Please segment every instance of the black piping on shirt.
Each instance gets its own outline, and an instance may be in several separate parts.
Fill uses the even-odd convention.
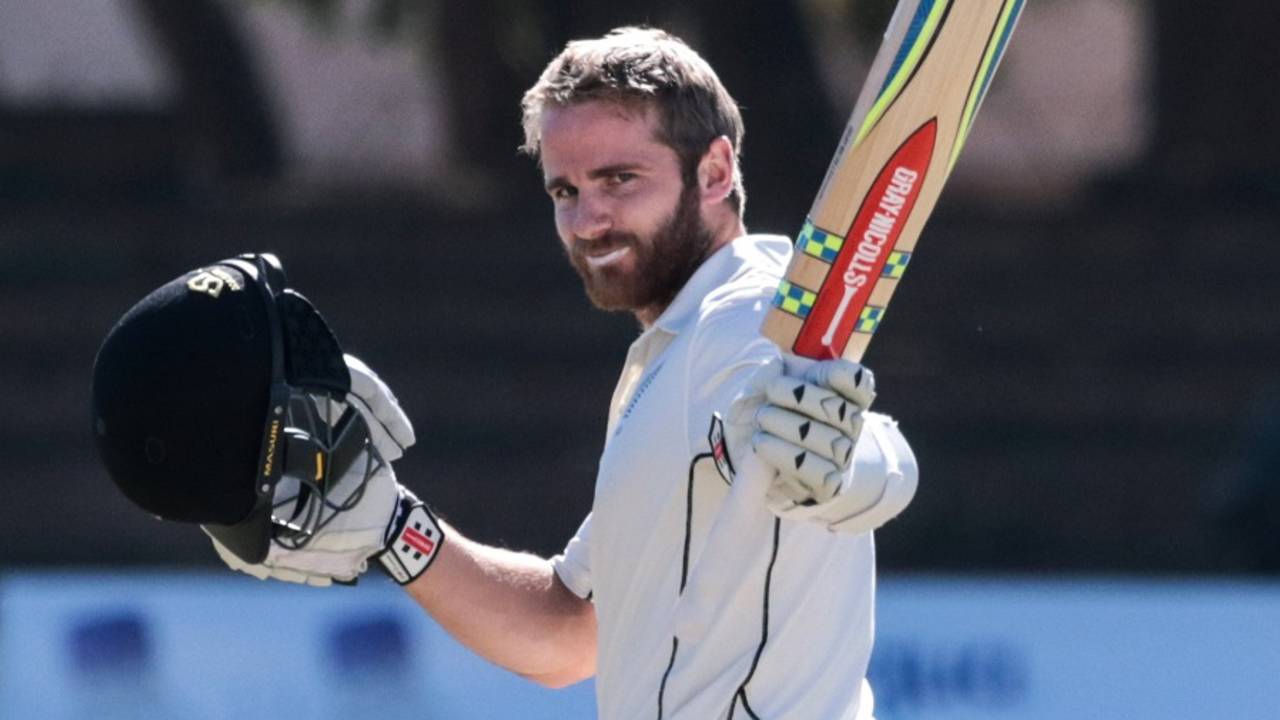
[[[769,598],[773,571],[777,558],[780,539],[780,519],[775,518],[773,522],[773,533],[771,553],[766,572],[762,596],[761,635],[750,669],[731,700],[728,718],[732,720],[740,701],[742,708],[752,720],[760,720],[751,707],[747,697],[747,686],[755,672],[767,643],[769,626]],[[693,494],[695,471],[698,462],[715,457],[711,452],[695,455],[689,464],[687,484],[685,530],[680,589],[682,595],[686,585],[689,566],[691,539]],[[678,654],[679,638],[673,636],[671,653],[667,667],[663,674],[658,696],[657,720],[663,720],[663,702],[666,684]]]
[[[769,627],[769,598],[772,574],[777,557],[780,537],[780,518],[775,518],[773,522],[773,536],[770,560],[766,573],[764,590],[762,600],[762,620],[761,637],[750,670],[738,690],[731,705],[728,720],[732,720],[739,699],[744,710],[752,720],[760,720],[758,715],[751,709],[747,696],[747,686],[755,672],[767,643]]]
[[[687,485],[685,523],[680,589],[681,595],[686,587],[689,564],[691,537],[692,511],[695,470],[698,462],[715,457],[711,452],[706,452],[694,456],[689,463]],[[668,665],[663,674],[658,696],[658,707],[657,720],[663,720],[663,699],[666,683],[675,661],[678,649],[679,639],[673,635],[672,650]]]

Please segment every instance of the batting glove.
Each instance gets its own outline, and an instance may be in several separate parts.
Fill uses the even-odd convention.
[[[834,531],[858,533],[875,529],[904,509],[914,495],[916,483],[914,460],[904,442],[886,417],[866,414],[875,398],[874,376],[869,369],[847,360],[811,361],[789,357],[768,362],[751,382],[746,395],[755,401],[736,403],[736,416],[753,408],[752,452],[776,471],[765,501],[771,512],[785,519],[817,521]],[[871,433],[863,433],[869,422]],[[910,463],[903,463],[904,451]]]
[[[262,579],[268,578],[325,587],[335,582],[351,584],[366,570],[370,559],[376,559],[398,583],[407,584],[427,570],[445,538],[435,517],[415,495],[398,483],[389,461],[400,458],[415,439],[412,425],[387,385],[361,361],[347,354],[345,358],[351,377],[351,392],[345,400],[358,411],[368,428],[370,443],[327,493],[320,524],[303,543],[276,538],[271,543],[266,560],[259,564],[246,563],[211,537],[216,553],[231,568]],[[290,503],[316,502],[286,477],[277,485],[275,501],[279,516],[290,516]]]
[[[399,404],[397,399],[387,384],[361,360],[349,354],[344,354],[350,377],[351,390],[347,397],[347,402],[357,409],[368,425],[371,442],[383,460],[390,462],[400,459],[406,450],[416,442],[415,432],[409,419]]]

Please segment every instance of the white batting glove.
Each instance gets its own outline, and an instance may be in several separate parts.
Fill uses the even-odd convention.
[[[403,456],[405,450],[416,442],[416,437],[412,424],[388,386],[362,361],[348,353],[343,356],[349,371],[351,390],[346,400],[359,411],[369,427],[371,441],[384,461],[393,462]]]
[[[845,360],[811,361],[791,357],[768,362],[753,379],[743,400],[736,403],[731,415],[740,421],[747,411],[754,428],[750,446],[757,456],[776,471],[766,498],[766,507],[783,519],[817,521],[836,531],[857,533],[875,529],[904,509],[915,492],[914,457],[910,458],[910,473],[904,472],[900,456],[882,427],[886,419],[876,416],[873,437],[864,438],[866,414],[875,397],[874,375],[862,365]]]
[[[401,489],[389,464],[382,464],[369,478],[362,494],[350,509],[338,513],[325,512],[332,516],[327,524],[317,529],[305,545],[293,548],[277,539],[271,542],[266,559],[260,564],[247,564],[213,539],[215,549],[228,567],[262,579],[268,578],[325,587],[335,581],[350,583],[367,570],[369,559],[384,549],[391,524],[398,508]],[[364,480],[369,456],[363,452],[328,494],[332,502],[343,504]],[[276,487],[276,503],[287,503],[276,513],[287,517],[290,513],[288,502],[298,497],[298,486],[285,478]]]
[[[273,539],[266,559],[260,564],[248,564],[211,537],[216,553],[230,567],[263,580],[267,578],[324,587],[336,582],[352,584],[367,569],[370,558],[376,558],[393,578],[404,585],[424,573],[445,539],[438,523],[418,498],[398,483],[389,461],[402,457],[404,450],[415,442],[413,427],[386,384],[360,360],[347,354],[345,358],[351,377],[351,392],[346,399],[368,425],[371,450],[364,450],[325,495],[329,504],[343,508],[336,512],[331,506],[320,510],[322,521],[304,545]],[[286,477],[277,485],[275,499],[280,516],[290,516],[288,504],[306,496],[299,493],[298,483]]]
[[[783,364],[783,373],[769,380],[765,386],[765,403],[755,414],[756,428],[753,444],[756,454],[779,471],[768,497],[769,508],[781,516],[799,507],[809,507],[827,502],[846,487],[845,476],[863,425],[863,413],[875,399],[873,374],[859,365],[841,359],[801,366],[794,361]]]

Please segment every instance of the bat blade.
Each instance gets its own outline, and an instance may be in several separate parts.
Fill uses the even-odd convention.
[[[961,150],[1026,0],[904,0],[897,8],[813,206],[797,238],[795,252],[763,325],[763,333],[785,350],[801,356],[822,359],[841,357],[857,361],[862,357],[914,253],[916,243]]]
[[[960,150],[1025,0],[902,0],[895,14],[808,218],[798,236],[796,251],[763,324],[763,333],[785,350],[806,357],[860,360]],[[744,581],[743,567],[762,562],[766,545],[752,545],[753,557],[743,556],[743,540],[759,534],[766,493],[775,472],[750,453],[734,478],[732,490],[718,514],[682,594],[676,620],[677,637],[694,648],[719,618],[724,590]]]

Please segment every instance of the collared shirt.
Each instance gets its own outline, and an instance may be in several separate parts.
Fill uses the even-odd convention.
[[[721,420],[754,371],[781,351],[760,334],[760,325],[791,254],[791,242],[779,236],[743,236],[718,250],[700,266],[664,313],[632,344],[611,403],[605,446],[600,461],[592,511],[553,565],[569,590],[594,602],[598,623],[597,698],[602,720],[707,720],[750,717],[841,720],[870,717],[872,701],[865,679],[873,632],[874,550],[871,534],[835,534],[819,524],[779,520],[761,507],[750,532],[737,539],[734,557],[713,559],[742,566],[731,581],[715,589],[715,617],[698,621],[697,637],[691,639],[680,598],[732,482],[732,462],[748,443],[730,431],[726,450]],[[905,448],[895,424],[883,415],[869,413],[865,424],[880,424]]]

